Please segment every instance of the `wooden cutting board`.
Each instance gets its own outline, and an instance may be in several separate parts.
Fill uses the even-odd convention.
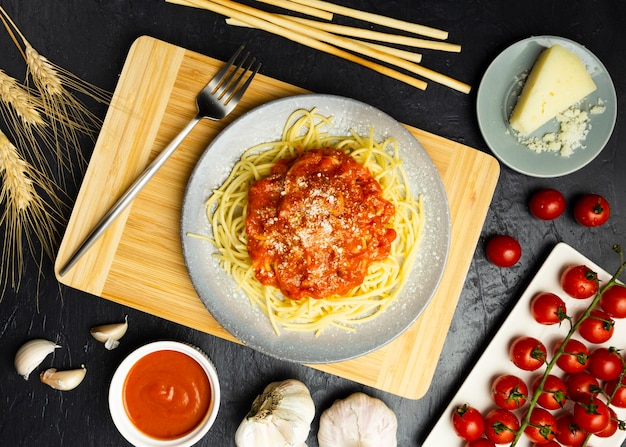
[[[145,167],[189,121],[195,113],[195,96],[223,63],[144,35],[133,44],[124,67],[61,245],[55,268],[58,280],[63,284],[232,341],[238,342],[214,320],[196,294],[185,268],[179,234],[179,222],[184,190],[193,168],[210,141],[227,125],[241,113],[274,99],[308,92],[289,84],[258,74],[233,114],[219,122],[203,120],[119,219],[75,266],[61,278],[57,272],[96,223]],[[340,363],[311,366],[320,370],[411,399],[422,398],[431,382],[499,175],[499,165],[493,157],[453,141],[407,126],[431,156],[441,175],[449,200],[452,228],[450,255],[441,284],[431,303],[413,326],[391,343],[368,355]]]

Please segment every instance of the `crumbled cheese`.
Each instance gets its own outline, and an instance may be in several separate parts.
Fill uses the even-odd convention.
[[[577,106],[573,106],[556,116],[558,124],[558,131],[547,133],[540,137],[525,137],[519,134],[516,135],[517,141],[537,153],[546,152],[558,153],[562,157],[570,157],[576,149],[585,147],[583,143],[591,128],[589,115],[602,114],[606,108],[601,99],[597,105],[591,107],[588,112],[582,109]]]
[[[602,114],[606,109],[606,107],[603,100],[599,98],[598,104],[591,107],[589,113],[593,115]]]

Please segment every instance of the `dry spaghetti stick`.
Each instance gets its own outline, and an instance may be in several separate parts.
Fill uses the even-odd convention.
[[[295,4],[291,1],[287,0],[264,0],[263,2],[268,4],[292,11],[296,11],[306,15],[319,18],[323,20],[331,21],[333,18],[333,14],[330,12],[309,6],[305,4]]]
[[[312,27],[336,34],[353,37],[414,47],[419,48],[437,50],[451,52],[461,52],[461,45],[406,36],[379,32],[371,30],[329,23],[320,22],[313,20],[296,17],[290,17],[291,20],[299,22]]]
[[[298,4],[307,5],[319,9],[352,18],[366,21],[380,25],[409,32],[420,35],[437,39],[446,40],[448,37],[448,32],[434,28],[388,17],[351,8],[345,7],[321,0],[290,0]],[[257,0],[261,2],[265,2],[265,0]]]
[[[422,54],[396,48],[365,41],[357,41],[361,44],[377,50],[378,51],[385,52],[391,54],[395,56],[415,63],[420,63],[422,59]],[[232,26],[247,27],[251,26],[233,18],[227,18],[226,23]]]
[[[166,0],[166,2],[188,6],[192,6],[212,11],[225,16],[235,18],[252,26],[272,33],[321,51],[331,54],[366,67],[386,76],[390,77],[422,90],[426,88],[426,82],[389,68],[362,58],[321,41],[260,18],[273,15],[227,0]],[[292,26],[295,22],[286,21],[288,26]]]
[[[356,41],[329,33],[292,20],[286,17],[272,14],[227,0],[212,0],[208,3],[228,4],[244,14],[242,21],[249,23],[244,17],[254,16],[290,32],[297,30],[300,35],[333,45],[331,48],[339,47],[374,58],[401,68],[430,80],[464,93],[469,93],[471,86],[440,73],[389,54],[369,48]]]
[[[371,62],[349,53],[339,50],[337,46],[392,64],[425,78],[467,94],[471,90],[470,86],[443,74],[383,52],[368,48],[355,41],[304,25],[285,18],[228,0],[204,0],[186,0],[194,3],[198,3],[215,7],[216,3],[240,14],[239,19],[252,25],[251,19],[260,20],[261,26],[273,25],[279,27],[269,31],[286,37],[286,33],[296,37],[290,39],[297,41],[313,39],[314,44],[313,48],[319,49],[326,48],[335,55],[371,68]],[[380,73],[384,74],[379,68],[389,69],[374,63],[374,69]],[[394,78],[400,80],[395,73],[402,74],[392,70]]]

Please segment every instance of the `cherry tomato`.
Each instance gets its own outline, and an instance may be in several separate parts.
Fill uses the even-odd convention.
[[[515,375],[508,374],[497,377],[492,384],[491,391],[492,398],[496,404],[501,408],[511,410],[519,409],[525,405],[528,395],[528,388],[524,381]]]
[[[497,444],[504,444],[511,443],[515,436],[515,432],[519,429],[520,425],[519,421],[515,415],[511,411],[499,408],[496,408],[488,413],[485,418],[485,435],[488,439]]]
[[[587,194],[578,199],[574,208],[574,216],[578,223],[587,227],[596,227],[604,224],[609,219],[610,213],[610,206],[604,197],[597,194]]]
[[[506,235],[496,235],[487,241],[486,250],[486,255],[491,262],[497,266],[502,267],[510,267],[517,263],[520,259],[522,250],[520,245],[517,240],[510,236]]]
[[[617,415],[613,409],[609,407],[608,409],[610,416],[609,423],[605,429],[598,432],[594,433],[595,436],[603,438],[608,438],[614,435],[617,431],[619,427],[619,421]]]
[[[557,426],[555,417],[549,412],[541,408],[535,407],[530,415],[529,424],[524,430],[525,435],[533,442],[538,443],[545,443],[553,440],[555,437]]]
[[[602,309],[614,318],[626,318],[626,287],[621,285],[615,284],[605,291],[600,299],[600,305]]]
[[[522,336],[514,340],[510,347],[510,358],[515,365],[520,368],[527,371],[532,371],[536,370],[546,363],[547,355],[547,351],[544,345],[538,340],[532,337]]]
[[[577,401],[589,401],[591,397],[597,394],[601,389],[598,380],[588,372],[582,372],[568,375],[565,379],[565,383],[567,387],[567,393],[570,400]]]
[[[575,339],[570,338],[564,348],[563,353],[556,361],[557,366],[565,372],[569,374],[573,374],[584,371],[587,367],[589,360],[589,350],[583,343]],[[555,347],[555,353],[559,348],[562,343],[558,343]]]
[[[623,361],[620,355],[615,348],[598,347],[590,355],[588,369],[589,373],[601,381],[608,381],[618,378],[623,369]]]
[[[573,416],[569,413],[564,413],[556,418],[557,428],[556,439],[563,445],[574,447],[581,447],[587,435],[587,432],[579,428],[574,421]]]
[[[466,404],[455,408],[452,417],[453,428],[458,436],[467,441],[471,441],[480,438],[484,432],[485,422],[482,415],[479,410]]]
[[[588,403],[578,402],[574,405],[573,415],[574,421],[579,428],[589,433],[596,433],[603,430],[608,426],[610,418],[609,410],[607,405],[596,397],[593,397]]]
[[[496,447],[496,444],[492,441],[486,438],[479,438],[479,439],[471,441],[467,443],[466,443],[465,447]]]
[[[601,344],[608,341],[613,336],[615,323],[608,313],[595,309],[591,311],[590,316],[580,323],[578,330],[580,335],[586,340],[591,343],[597,344]]]
[[[541,292],[534,296],[531,302],[531,313],[534,319],[539,323],[545,325],[551,325],[559,323],[567,318],[566,305],[564,301],[560,297],[553,293],[547,292]]]
[[[551,374],[547,376],[543,386],[542,391],[538,398],[537,403],[544,408],[551,410],[556,410],[562,408],[565,404],[567,400],[567,387],[564,381],[557,376]],[[543,376],[539,376],[533,381],[532,385],[533,393],[536,393]]]
[[[557,442],[553,440],[546,443],[534,443],[532,447],[561,447],[561,445]]]
[[[580,299],[585,299],[594,295],[598,289],[598,282],[597,273],[593,272],[588,266],[581,265],[569,266],[563,273],[561,277],[561,286],[566,293],[573,298]]]
[[[612,397],[610,404],[617,407],[622,408],[626,408],[626,377],[622,377],[621,381],[617,378],[607,382],[604,385],[604,389],[607,395]]]
[[[532,214],[539,219],[544,220],[552,220],[560,216],[565,211],[566,203],[564,196],[558,190],[552,189],[542,189],[533,194],[529,203],[529,208]]]

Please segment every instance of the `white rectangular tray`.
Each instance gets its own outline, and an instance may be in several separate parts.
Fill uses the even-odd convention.
[[[490,385],[497,376],[504,374],[514,374],[523,379],[529,386],[533,379],[543,373],[543,368],[535,372],[526,372],[516,367],[509,359],[509,346],[512,340],[521,335],[533,336],[545,344],[549,354],[553,351],[555,343],[565,337],[570,327],[567,321],[560,325],[545,326],[535,322],[530,312],[530,301],[538,292],[552,292],[561,297],[566,303],[568,315],[573,316],[588,307],[591,299],[579,300],[570,298],[561,290],[560,277],[564,269],[570,265],[584,264],[598,273],[600,281],[608,281],[612,275],[607,272],[567,244],[558,243],[528,286],[513,309],[483,353],[452,400],[435,425],[424,443],[422,447],[463,447],[466,443],[454,433],[451,421],[452,412],[455,407],[466,403],[477,408],[484,414],[496,407],[490,397]],[[592,437],[588,445],[595,447],[619,447],[626,438],[626,432],[620,430],[611,438]],[[604,346],[623,344],[618,349],[626,348],[626,321],[616,320],[614,335]],[[523,436],[516,447],[530,447],[532,443]],[[626,410],[613,407],[620,420],[626,419]],[[556,365],[551,373],[558,376],[563,376],[563,372]],[[519,417],[525,412],[524,408],[515,412]],[[584,341],[579,335],[575,333],[574,338]],[[592,349],[598,345],[586,344]],[[618,259],[616,254],[616,269],[618,265]]]

